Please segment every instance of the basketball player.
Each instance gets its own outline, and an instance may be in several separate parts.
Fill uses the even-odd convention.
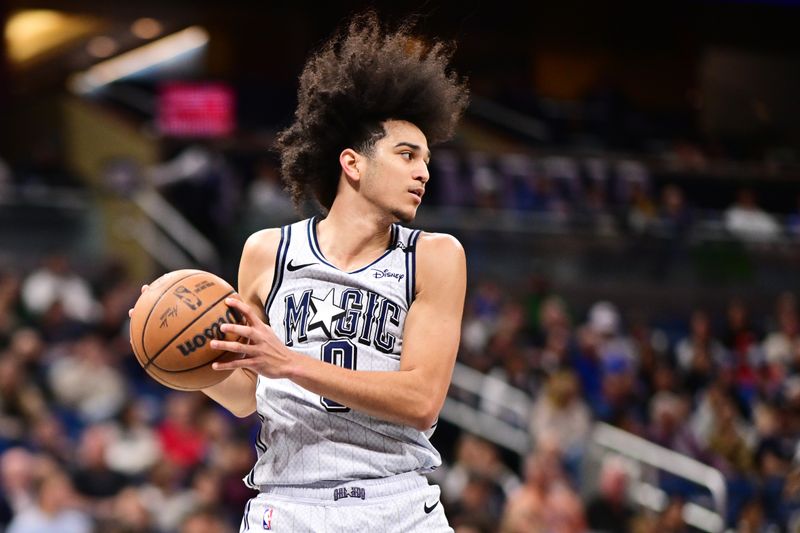
[[[451,53],[443,43],[424,43],[406,28],[386,33],[374,14],[362,15],[309,59],[300,78],[299,101],[294,123],[279,136],[283,174],[297,204],[311,195],[328,215],[254,233],[246,242],[240,262],[238,289],[245,303],[232,299],[226,302],[246,316],[247,326],[228,324],[223,329],[241,337],[241,342],[214,341],[212,347],[245,354],[241,360],[213,364],[219,370],[236,369],[228,379],[203,391],[239,417],[257,412],[262,424],[256,443],[258,459],[245,481],[261,493],[247,504],[241,527],[242,532],[270,530],[292,532],[353,531],[432,532],[451,531],[439,500],[439,490],[422,475],[440,466],[440,456],[429,441],[448,390],[458,346],[466,280],[465,252],[454,237],[411,230],[399,224],[413,221],[429,179],[429,144],[449,138],[466,104],[468,95],[464,83],[446,69]]]

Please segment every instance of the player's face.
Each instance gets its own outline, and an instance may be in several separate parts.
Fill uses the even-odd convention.
[[[429,177],[428,166],[430,159],[430,153],[425,136],[419,128],[410,122],[395,120],[389,120],[384,123],[386,135],[375,144],[372,156],[368,158],[368,167],[362,182],[362,193],[374,203],[389,213],[397,220],[408,224],[414,219],[417,209],[421,203]]]

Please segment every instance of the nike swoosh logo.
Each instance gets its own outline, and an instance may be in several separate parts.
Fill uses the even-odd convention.
[[[291,271],[291,272],[299,270],[303,268],[317,264],[318,263],[310,263],[306,264],[296,265],[293,264],[293,260],[290,260],[287,265],[287,270]]]
[[[439,500],[437,500],[433,505],[429,506],[427,504],[424,504],[424,511],[426,514],[430,514],[439,503]]]

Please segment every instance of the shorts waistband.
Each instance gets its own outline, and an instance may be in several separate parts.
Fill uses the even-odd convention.
[[[425,476],[417,472],[410,472],[384,478],[380,478],[348,481],[322,482],[309,485],[261,485],[260,490],[261,494],[285,496],[295,498],[313,499],[322,501],[363,500],[389,496],[427,486],[429,482]]]

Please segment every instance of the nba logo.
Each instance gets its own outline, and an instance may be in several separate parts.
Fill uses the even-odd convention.
[[[263,518],[262,524],[264,530],[272,530],[271,524],[272,520],[273,512],[273,508],[267,507],[264,513]]]

